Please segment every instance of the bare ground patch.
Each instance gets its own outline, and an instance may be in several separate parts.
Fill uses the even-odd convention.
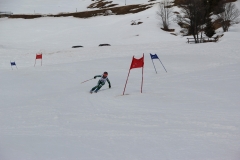
[[[88,8],[95,9],[93,8],[97,9],[100,9],[113,7],[119,5],[117,4],[112,4],[112,1],[98,0],[97,1],[91,4],[86,8]]]
[[[65,17],[72,16],[78,18],[88,18],[101,15],[105,15],[105,14],[107,10],[111,10],[112,13],[116,15],[121,15],[133,13],[137,13],[145,10],[152,7],[154,3],[150,3],[152,4],[140,5],[141,4],[135,5],[130,5],[117,7],[98,9],[99,10],[88,11],[69,13],[62,13],[54,15],[28,15],[24,14],[10,15],[9,18],[17,18],[30,19],[42,17]]]

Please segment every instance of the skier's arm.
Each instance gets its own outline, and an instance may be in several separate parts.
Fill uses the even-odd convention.
[[[111,84],[108,78],[107,77],[107,81],[109,85],[109,88],[111,88]]]
[[[96,77],[101,77],[101,75],[97,75],[93,77],[95,78],[94,79],[98,78]]]

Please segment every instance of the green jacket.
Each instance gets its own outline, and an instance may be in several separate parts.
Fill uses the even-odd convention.
[[[107,78],[109,77],[103,78],[103,76],[101,75],[97,75],[93,77],[95,78],[94,79],[98,77],[101,77],[99,80],[100,83],[104,85],[107,80],[108,83],[110,88],[111,88],[111,84],[109,79]]]

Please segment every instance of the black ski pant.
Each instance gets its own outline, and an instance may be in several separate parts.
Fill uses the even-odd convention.
[[[104,83],[99,80],[97,85],[90,90],[93,91],[97,92],[105,83]]]

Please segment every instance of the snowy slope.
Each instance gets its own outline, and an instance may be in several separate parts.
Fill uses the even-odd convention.
[[[80,159],[87,160],[124,160],[157,160],[161,159],[176,160],[202,160],[208,159],[215,160],[240,160],[240,99],[240,57],[239,53],[240,35],[240,25],[234,25],[218,43],[192,44],[187,44],[185,37],[176,37],[160,30],[155,15],[156,7],[137,14],[80,19],[71,17],[63,18],[41,18],[29,20],[0,18],[0,24],[0,83],[1,87],[0,98],[0,160],[76,160]],[[121,96],[133,54],[139,58],[145,53],[144,79],[143,94],[140,93],[141,75],[141,69],[131,70],[125,96]],[[89,94],[88,92],[98,81],[94,80],[81,84],[82,82],[104,71],[108,71],[112,86],[109,90],[106,84],[98,94]],[[154,60],[158,73],[155,73],[149,53],[157,53],[168,72],[165,72],[159,61]],[[39,52],[43,52],[43,67],[38,60],[36,67],[33,67],[35,54]],[[9,60],[16,61],[18,69],[11,70]],[[138,20],[144,22],[140,25],[130,26],[132,20]],[[112,47],[97,47],[101,43],[110,43]],[[85,48],[72,49],[72,45],[83,45]]]
[[[12,12],[15,14],[31,14],[35,13],[46,14],[55,14],[63,12],[70,12],[83,11],[90,10],[86,8],[91,4],[95,2],[96,1],[88,0],[33,0],[35,1],[29,0],[17,0],[19,1],[13,0],[1,0],[0,3],[0,11],[7,11]],[[148,0],[126,0],[126,4],[128,5],[135,4],[143,4],[149,3]],[[118,6],[122,6],[125,5],[125,0],[113,0],[112,3],[114,4],[118,4]]]

